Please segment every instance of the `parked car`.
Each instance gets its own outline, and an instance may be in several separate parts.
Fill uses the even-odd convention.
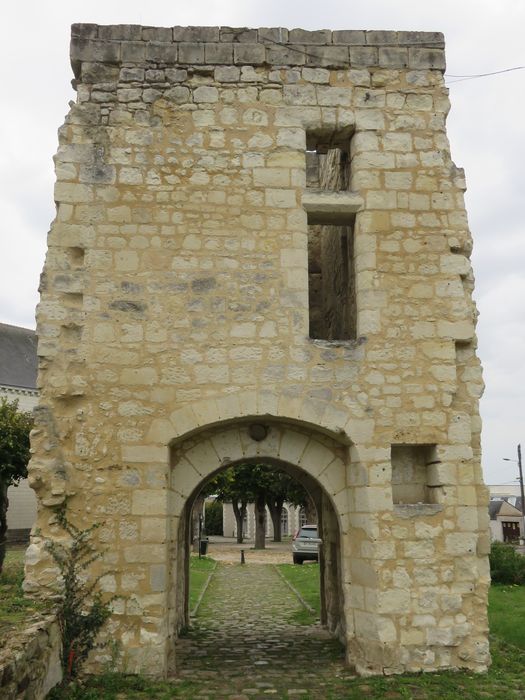
[[[314,525],[304,524],[293,538],[292,545],[293,564],[302,564],[306,560],[318,561],[319,555],[319,546],[322,542],[318,535],[318,526]]]

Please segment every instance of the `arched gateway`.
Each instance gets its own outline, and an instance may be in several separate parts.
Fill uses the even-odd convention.
[[[470,241],[463,202],[464,179],[451,160],[444,125],[449,105],[443,81],[444,57],[442,35],[429,33],[73,25],[71,55],[78,98],[60,132],[56,187],[57,215],[50,233],[38,315],[41,395],[29,479],[39,498],[38,521],[27,556],[26,589],[45,596],[57,582],[44,539],[60,537],[52,508],[67,499],[68,517],[81,527],[103,521],[97,533],[104,558],[92,572],[110,571],[99,582],[107,595],[119,594],[107,632],[121,643],[123,669],[163,675],[176,666],[173,640],[187,619],[188,517],[197,490],[217,470],[240,461],[265,460],[299,477],[317,502],[323,541],[322,559],[323,621],[346,645],[347,660],[362,674],[462,667],[482,671],[489,662],[486,619],[488,520],[480,467],[478,400],[483,387],[475,347]]]

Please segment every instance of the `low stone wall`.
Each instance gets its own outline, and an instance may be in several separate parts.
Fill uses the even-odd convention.
[[[52,615],[48,615],[21,631],[13,634],[7,646],[0,651],[0,697],[4,700],[41,700],[62,678],[62,670],[60,660],[60,632],[56,618]]]

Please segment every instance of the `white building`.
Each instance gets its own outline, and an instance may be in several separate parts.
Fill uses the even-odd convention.
[[[36,387],[37,365],[37,339],[35,331],[28,329],[0,323],[0,397],[6,397],[9,401],[18,400],[18,408],[22,411],[32,411],[38,400],[38,392]],[[19,485],[10,487],[8,491],[9,505],[7,518],[8,522],[8,540],[28,540],[30,530],[36,518],[36,498],[34,492],[29,486],[27,480],[22,480]]]
[[[304,509],[286,502],[283,506],[281,517],[281,533],[283,537],[294,535],[306,520]],[[226,537],[237,537],[237,526],[235,517],[231,503],[225,503],[223,506],[223,535]],[[254,539],[255,535],[255,520],[254,503],[248,504],[246,517],[244,522],[243,533],[245,538],[249,540]],[[273,526],[269,511],[266,508],[266,538],[273,538]]]

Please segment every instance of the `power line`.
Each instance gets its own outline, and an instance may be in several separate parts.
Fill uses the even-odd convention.
[[[456,75],[445,73],[445,78],[456,78],[456,80],[449,81],[448,84],[452,84],[458,82],[496,75],[525,69],[525,66],[518,66],[514,67],[496,71],[478,74],[468,75]]]
[[[518,66],[497,71],[468,75],[458,75],[446,73],[444,75],[445,78],[453,78],[455,80],[447,81],[446,85],[450,85],[459,82],[481,78],[525,69],[525,66]],[[302,46],[296,46],[273,39],[270,37],[264,37],[264,43],[271,44],[299,54],[306,59],[310,58],[316,60],[322,58],[322,54],[312,53]],[[433,45],[442,46],[444,42],[428,40],[424,42],[425,46]]]

